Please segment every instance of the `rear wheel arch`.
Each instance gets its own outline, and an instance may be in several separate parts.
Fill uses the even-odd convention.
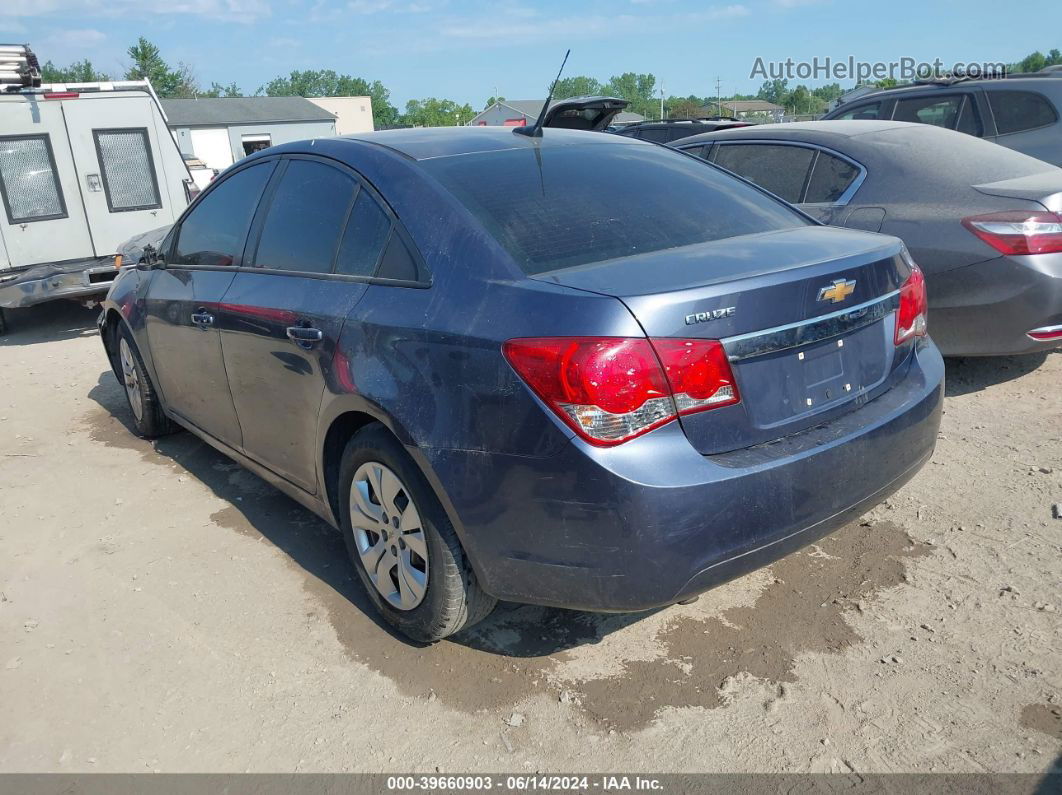
[[[323,485],[327,502],[337,523],[340,523],[340,504],[338,490],[339,472],[342,456],[348,442],[359,430],[374,423],[387,427],[378,418],[364,411],[351,410],[343,413],[333,419],[324,436],[321,455]]]
[[[380,426],[402,446],[438,500],[460,539],[464,540],[464,529],[449,498],[428,461],[416,447],[416,443],[406,436],[405,429],[386,418],[362,409],[351,408],[333,418],[324,434],[320,457],[323,495],[337,526],[341,526],[339,483],[340,468],[344,451],[351,438],[362,429],[374,424]],[[465,546],[465,551],[478,576],[479,572],[478,563]]]

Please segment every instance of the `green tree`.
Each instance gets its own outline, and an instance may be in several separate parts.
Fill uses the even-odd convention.
[[[556,100],[574,97],[599,95],[603,93],[603,88],[601,84],[596,78],[585,76],[572,76],[558,80],[552,97]]]
[[[784,104],[785,109],[793,114],[804,114],[812,112],[811,105],[812,95],[805,85],[799,85],[794,89],[785,97]]]
[[[139,37],[138,41],[126,51],[132,62],[125,75],[126,80],[149,80],[159,97],[170,98],[185,94],[188,88],[186,75],[171,69],[161,56],[159,48],[144,37]]]
[[[459,105],[451,100],[431,97],[421,100],[411,100],[407,102],[405,112],[401,118],[401,123],[416,127],[433,127],[454,126],[468,122],[475,113],[470,104]]]
[[[786,101],[790,92],[788,88],[788,80],[782,79],[766,80],[757,93],[756,98],[782,106],[786,106]]]
[[[202,91],[199,95],[203,97],[240,97],[244,95],[235,82],[224,86],[212,81],[210,88]]]
[[[1028,73],[1040,71],[1048,66],[1062,64],[1062,53],[1058,48],[1054,48],[1046,55],[1039,51],[1031,53],[1017,63],[1010,64],[1008,68],[1010,72]]]
[[[829,103],[843,95],[844,91],[841,87],[839,83],[832,83],[816,88],[811,91],[812,95],[822,100],[826,103]]]
[[[488,99],[484,105],[484,110],[499,102],[505,102],[505,97],[502,96],[496,97],[493,96],[488,98]]]
[[[111,80],[108,74],[97,72],[90,60],[85,59],[73,63],[65,67],[58,67],[48,60],[41,68],[42,82],[46,84],[57,83],[104,82]]]
[[[698,97],[692,95],[685,98],[671,97],[666,100],[666,106],[668,110],[668,117],[675,119],[683,119],[696,118],[705,114],[707,102]]]
[[[379,80],[370,82],[363,79],[343,74],[338,74],[333,70],[311,70],[301,71],[295,70],[287,77],[277,77],[258,90],[257,94],[264,94],[268,96],[292,96],[315,97],[342,96],[369,96],[372,101],[374,124],[378,129],[394,126],[399,120],[398,110],[390,102],[390,95],[388,90]]]
[[[655,85],[655,76],[651,74],[639,74],[628,72],[611,78],[602,88],[602,93],[626,99],[629,103],[626,110],[648,117],[655,117],[659,111],[659,99],[653,97]]]

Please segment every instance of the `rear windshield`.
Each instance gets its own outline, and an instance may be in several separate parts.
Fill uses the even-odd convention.
[[[810,221],[782,202],[769,197],[744,182],[694,158],[657,146],[601,144],[523,148],[425,160],[420,163],[449,189],[530,274],[720,239],[808,225]]]

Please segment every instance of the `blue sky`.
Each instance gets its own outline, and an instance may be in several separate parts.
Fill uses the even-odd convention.
[[[141,34],[159,44],[167,61],[189,63],[202,84],[236,82],[246,93],[292,69],[326,68],[384,82],[400,109],[408,99],[437,96],[481,106],[496,90],[510,99],[541,98],[567,46],[573,49],[565,74],[587,74],[603,79],[625,71],[652,72],[669,95],[714,94],[716,77],[721,78],[723,94],[755,92],[761,80],[748,77],[757,56],[770,60],[853,57],[866,61],[893,61],[905,56],[930,61],[1013,61],[1036,49],[1062,48],[1062,2],[1041,0],[1004,7],[987,0],[893,0],[887,4],[833,0],[584,0],[497,0],[6,0],[0,0],[0,41],[29,41],[41,57],[62,64],[88,56],[102,70],[119,74],[127,63],[124,50]]]

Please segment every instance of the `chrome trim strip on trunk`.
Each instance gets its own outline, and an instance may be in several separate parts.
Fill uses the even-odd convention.
[[[879,321],[898,308],[900,291],[898,290],[864,303],[806,320],[722,339],[721,343],[730,361],[735,362],[820,341],[845,334]]]

